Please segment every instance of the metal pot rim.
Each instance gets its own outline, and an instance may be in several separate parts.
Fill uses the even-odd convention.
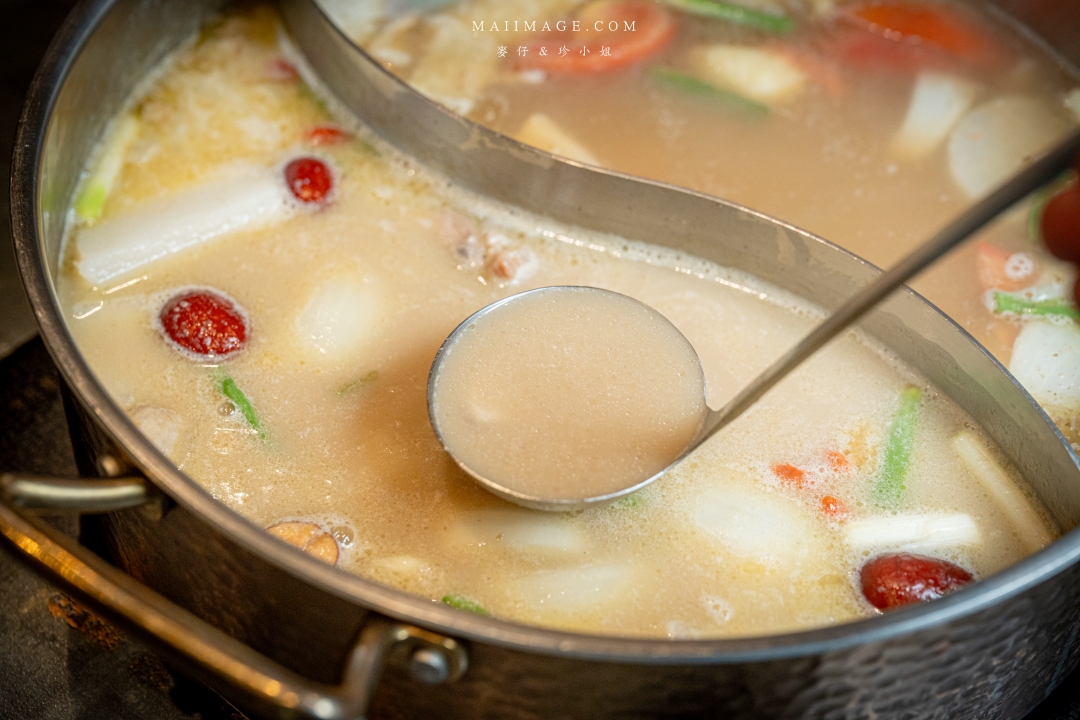
[[[14,242],[20,274],[47,348],[67,384],[100,425],[149,479],[188,511],[255,555],[331,594],[386,615],[454,636],[529,652],[608,661],[671,664],[718,664],[766,661],[821,654],[931,628],[994,606],[1047,580],[1080,560],[1080,528],[1074,529],[1043,550],[981,582],[935,602],[852,622],[804,631],[767,636],[708,640],[671,640],[577,634],[524,625],[471,614],[382,585],[321,562],[276,539],[216,499],[177,468],[145,438],[103,388],[79,352],[63,318],[43,252],[39,208],[42,157],[48,125],[58,97],[77,58],[116,0],[84,0],[67,18],[44,57],[31,86],[18,128],[11,174],[11,208]]]

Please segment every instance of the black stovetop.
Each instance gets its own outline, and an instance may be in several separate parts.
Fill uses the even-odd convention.
[[[243,715],[198,683],[170,671],[137,640],[125,636],[76,605],[16,561],[0,547],[0,720],[194,720],[243,720]],[[0,356],[32,333],[32,320],[19,294],[11,260],[6,207],[8,164],[16,119],[23,92],[48,41],[74,0],[0,0]],[[61,402],[59,378],[41,341],[34,338],[0,362],[0,471],[15,470],[74,477],[76,470]],[[1080,720],[1080,674],[1077,670],[1026,720]],[[74,534],[78,525],[69,520],[65,529]]]

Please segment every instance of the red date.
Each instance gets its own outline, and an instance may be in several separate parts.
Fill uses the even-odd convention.
[[[228,298],[210,290],[191,290],[175,296],[166,303],[160,314],[161,328],[168,339],[182,350],[204,357],[228,357],[241,350],[247,339],[247,324],[242,310]]]
[[[899,553],[879,556],[866,563],[860,573],[863,594],[872,605],[880,610],[889,610],[910,604],[937,599],[970,583],[974,578],[968,571],[954,564],[942,560],[906,553]]]
[[[318,206],[324,205],[329,201],[334,185],[333,173],[327,164],[321,160],[311,157],[302,157],[289,162],[284,169],[286,182],[291,192],[296,199],[307,205]]]

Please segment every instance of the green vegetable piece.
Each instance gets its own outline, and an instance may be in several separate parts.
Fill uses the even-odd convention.
[[[1030,300],[998,291],[994,293],[995,303],[995,311],[999,313],[1013,313],[1021,315],[1054,316],[1061,316],[1080,321],[1080,311],[1065,299],[1059,298],[1037,301]]]
[[[108,186],[100,181],[88,180],[78,197],[74,206],[77,213],[88,222],[94,222],[100,218],[110,190]]]
[[[267,440],[267,435],[251,402],[230,376],[224,376],[218,379],[218,387],[221,393],[238,408],[261,440]]]
[[[339,397],[343,396],[361,387],[371,383],[377,379],[379,374],[378,371],[371,371],[360,378],[349,383],[348,383],[340,388],[337,393]]]
[[[768,106],[737,94],[717,87],[697,78],[663,66],[655,66],[649,69],[649,76],[658,85],[689,95],[717,101],[727,106],[751,116],[760,117],[768,115],[770,111]]]
[[[794,29],[795,23],[787,17],[754,10],[737,5],[713,0],[662,0],[664,4],[686,13],[707,18],[721,20],[761,30],[777,33],[789,33]]]
[[[92,223],[100,219],[107,199],[123,166],[124,156],[128,147],[139,131],[139,120],[133,116],[129,115],[118,122],[112,129],[101,153],[97,159],[93,169],[85,180],[74,204],[74,209],[86,221]]]
[[[642,499],[639,493],[634,493],[617,500],[612,503],[614,506],[622,508],[632,508],[639,507],[642,503]]]
[[[442,597],[442,602],[451,607],[487,617],[491,614],[478,603],[464,596],[453,594]]]
[[[879,477],[873,488],[874,497],[878,503],[885,506],[894,507],[899,504],[905,489],[905,484],[910,468],[918,419],[918,412],[923,396],[922,390],[909,386],[901,393],[900,406],[892,422]]]

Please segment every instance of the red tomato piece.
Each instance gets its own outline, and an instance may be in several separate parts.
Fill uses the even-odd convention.
[[[345,131],[333,126],[316,126],[307,132],[305,136],[308,143],[315,146],[337,145],[343,142],[350,136]]]
[[[771,466],[771,471],[782,480],[793,485],[797,488],[801,488],[804,486],[806,475],[804,471],[792,465],[784,463],[778,463]]]
[[[915,2],[873,2],[855,7],[848,13],[848,17],[890,40],[905,41],[909,44],[924,43],[941,49],[955,56],[980,67],[994,67],[1000,65],[1004,58],[1004,51],[974,20],[958,10],[933,3]]]
[[[291,192],[297,199],[306,204],[323,205],[329,200],[334,184],[333,173],[325,162],[316,158],[308,157],[302,157],[292,161],[286,166],[284,171],[287,184]]]
[[[1044,241],[1049,251],[1058,258],[1080,264],[1080,184],[1074,182],[1047,202],[1041,218],[1041,227]]]
[[[850,469],[850,464],[845,454],[839,451],[831,450],[825,452],[826,459],[834,472],[848,472]]]
[[[846,504],[838,498],[831,496],[826,496],[822,498],[820,505],[823,513],[833,519],[840,519],[846,516],[848,512]]]
[[[941,51],[922,45],[897,42],[880,36],[858,31],[839,34],[836,43],[837,51],[844,65],[859,69],[904,74],[913,74],[926,69],[946,70],[950,64],[949,58]]]
[[[966,570],[956,565],[942,560],[905,553],[878,556],[866,563],[861,569],[860,576],[863,594],[872,605],[880,610],[887,610],[904,606],[909,604],[937,599],[964,586],[973,580],[973,576]]]
[[[529,45],[525,57],[518,62],[518,67],[564,73],[591,74],[616,70],[643,60],[657,53],[667,45],[677,32],[677,22],[671,13],[654,3],[643,0],[597,0],[583,7],[576,20],[580,23],[580,31],[549,35]],[[566,47],[568,51],[565,55],[558,54],[561,47]],[[625,29],[630,23],[634,28],[633,32]],[[606,46],[609,54],[602,54]]]
[[[247,326],[243,311],[227,297],[210,290],[191,290],[174,296],[165,305],[160,314],[161,327],[166,337],[180,349],[204,357],[228,357],[241,350],[246,342]]]
[[[995,289],[1011,292],[1025,288],[1034,283],[1038,277],[1038,265],[1029,253],[1013,253],[980,240],[976,245],[976,263],[977,273],[984,290]]]

